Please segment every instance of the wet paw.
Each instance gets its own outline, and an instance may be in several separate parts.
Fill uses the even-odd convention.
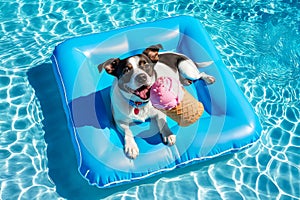
[[[169,146],[171,146],[175,144],[176,142],[176,135],[172,135],[174,134],[167,136],[162,136],[163,140],[163,143]]]
[[[139,154],[139,148],[138,148],[136,143],[133,139],[128,141],[125,144],[125,146],[124,151],[127,157],[131,159],[135,159]]]

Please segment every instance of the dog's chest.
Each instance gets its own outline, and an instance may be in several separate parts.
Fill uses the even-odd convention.
[[[129,123],[136,121],[137,122],[143,122],[145,121],[153,115],[153,109],[154,109],[151,103],[149,102],[145,104],[141,105],[134,105],[128,100],[126,100],[122,97],[118,93],[113,93],[112,98],[112,104],[113,114],[116,121],[121,121]]]
[[[130,107],[132,108],[128,109],[129,113],[129,118],[130,118],[134,121],[140,122],[144,122],[148,119],[153,115],[151,107],[151,103],[147,103],[146,105],[135,105]]]

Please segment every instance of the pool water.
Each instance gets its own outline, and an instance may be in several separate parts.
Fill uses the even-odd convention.
[[[264,1],[246,0],[238,3],[232,0],[185,1],[181,0],[165,1],[125,0],[71,1],[31,1],[1,1],[0,4],[0,124],[0,199],[166,199],[300,199],[300,33],[300,4],[298,0]],[[57,105],[59,101],[58,92],[55,85],[48,84],[53,82],[50,58],[55,46],[66,39],[71,37],[107,31],[139,23],[152,21],[176,15],[187,15],[195,17],[201,21],[212,38],[226,65],[233,74],[238,84],[254,108],[263,126],[263,133],[261,139],[248,149],[237,153],[163,175],[115,189],[102,190],[87,184],[77,173],[74,154],[65,124],[64,115]]]

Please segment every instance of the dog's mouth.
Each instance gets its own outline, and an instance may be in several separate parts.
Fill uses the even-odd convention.
[[[151,86],[148,85],[144,85],[142,86],[137,89],[133,91],[133,95],[134,94],[144,100],[146,100],[150,98],[150,92]]]

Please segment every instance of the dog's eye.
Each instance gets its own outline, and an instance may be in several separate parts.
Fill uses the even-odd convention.
[[[146,61],[142,60],[139,62],[140,67],[141,66],[143,66],[147,64]]]
[[[129,70],[128,68],[124,68],[123,70],[123,74],[124,74],[130,71]]]
[[[133,68],[129,67],[125,67],[123,70],[123,74],[127,73]]]

